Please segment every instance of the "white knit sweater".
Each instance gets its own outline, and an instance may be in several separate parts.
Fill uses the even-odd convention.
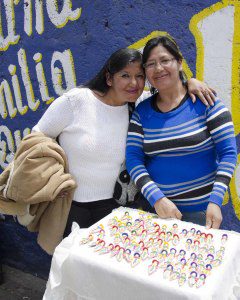
[[[70,172],[74,177],[78,185],[74,196],[74,200],[80,202],[88,202],[105,199],[112,198],[113,191],[120,167],[125,157],[125,149],[129,115],[127,105],[119,106],[113,106],[107,105],[96,98],[88,88],[74,88],[54,101],[44,114],[38,123],[33,129],[33,131],[41,131],[46,135],[53,138],[59,137],[59,141],[67,156],[69,165]]]

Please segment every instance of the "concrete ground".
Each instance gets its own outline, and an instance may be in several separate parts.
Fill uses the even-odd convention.
[[[45,291],[46,281],[40,278],[5,265],[3,265],[3,273],[4,279],[3,284],[0,285],[0,300],[41,300]]]

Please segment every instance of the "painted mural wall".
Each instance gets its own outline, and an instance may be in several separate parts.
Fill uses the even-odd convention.
[[[217,91],[218,95],[224,102],[232,113],[238,148],[238,165],[228,193],[225,198],[223,209],[224,219],[223,228],[235,230],[240,232],[240,0],[234,0],[212,1],[208,0],[183,1],[170,0],[127,0],[89,0],[85,1],[77,0],[0,0],[0,171],[4,169],[12,159],[20,140],[28,133],[51,103],[66,91],[87,81],[97,72],[111,53],[119,48],[126,47],[133,47],[141,50],[148,39],[160,32],[166,32],[176,39],[184,56],[184,67],[188,76],[194,76],[206,82]],[[11,232],[13,226],[19,226],[15,224],[11,226],[4,225],[5,235],[5,245],[7,238],[6,230]],[[21,250],[27,252],[30,248]],[[31,240],[30,234],[26,239]],[[18,229],[23,234],[23,229]]]

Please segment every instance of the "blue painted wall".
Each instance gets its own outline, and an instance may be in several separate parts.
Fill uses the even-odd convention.
[[[54,0],[44,0],[36,7],[36,1],[20,1],[17,5],[11,0],[1,0],[2,18],[0,36],[0,83],[6,94],[0,92],[0,165],[1,171],[12,159],[11,152],[15,151],[20,139],[33,127],[52,101],[60,95],[63,91],[86,82],[98,71],[111,53],[119,48],[130,46],[134,44],[137,48],[141,48],[153,31],[166,31],[177,40],[187,64],[189,74],[205,79],[202,63],[209,58],[203,55],[203,50],[207,43],[206,39],[202,39],[194,25],[202,19],[211,28],[211,15],[217,15],[220,10],[232,29],[229,33],[232,39],[231,44],[233,55],[240,57],[239,50],[235,50],[234,46],[238,41],[236,37],[236,22],[240,20],[239,1],[223,1],[197,0],[193,1],[157,0],[146,1],[98,0],[85,1],[75,0],[57,0],[58,7],[54,7]],[[0,223],[0,248],[3,261],[20,268],[43,277],[47,275],[50,262],[50,257],[41,250],[36,243],[36,236],[28,232],[14,221],[11,217],[7,217],[5,221]],[[223,228],[232,229],[240,232],[240,214],[238,178],[236,174],[223,208],[224,216]],[[235,94],[230,92],[227,86],[220,86],[228,97],[227,103],[232,111],[238,139],[238,152],[240,152],[240,141],[239,137],[240,125],[236,118],[240,116],[240,109],[236,101],[239,96],[239,88],[234,85],[239,75],[233,67],[229,76]],[[216,41],[210,39],[213,45],[221,38],[216,36]],[[57,81],[62,75],[62,83],[58,85]],[[19,90],[16,84],[17,79],[19,83]],[[58,54],[61,60],[55,59]],[[36,74],[42,70],[41,76]],[[13,81],[15,79],[15,95]],[[32,86],[32,94],[28,89]],[[7,38],[13,42],[7,43]]]

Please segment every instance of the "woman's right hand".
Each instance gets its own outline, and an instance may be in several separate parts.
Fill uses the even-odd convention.
[[[164,219],[169,218],[175,218],[180,219],[182,218],[182,214],[181,213],[178,209],[177,207],[172,201],[165,197],[159,199],[154,205],[155,210],[159,217]]]

